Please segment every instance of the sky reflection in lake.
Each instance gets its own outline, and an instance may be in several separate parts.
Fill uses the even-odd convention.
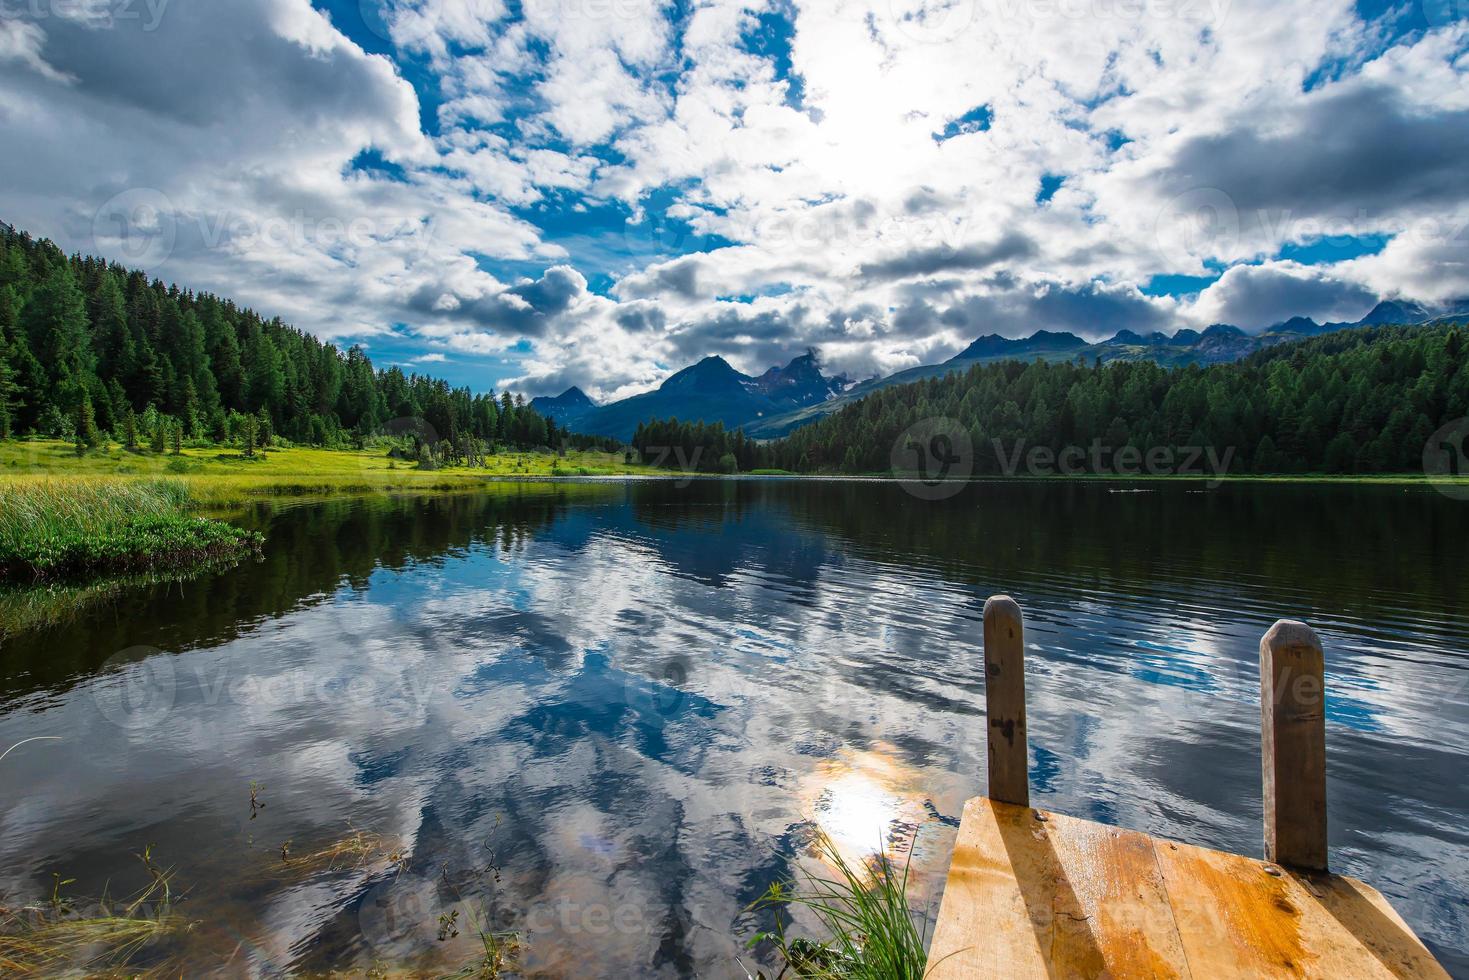
[[[945,503],[920,502],[883,483],[509,486],[483,495],[343,501],[255,513],[270,537],[266,560],[187,585],[139,587],[60,626],[9,637],[0,649],[0,745],[42,735],[0,763],[0,889],[17,897],[47,893],[53,871],[77,878],[76,895],[124,892],[143,883],[135,855],[148,843],[189,893],[182,910],[203,924],[176,949],[192,971],[252,974],[393,962],[455,969],[476,956],[471,927],[439,941],[439,914],[472,904],[491,927],[522,932],[529,964],[545,975],[741,976],[735,957],[755,925],[740,910],[796,864],[818,829],[852,853],[912,842],[920,903],[935,901],[962,800],[983,790],[984,727],[979,615],[987,595],[1008,591],[1027,611],[1032,783],[1037,805],[1253,855],[1261,848],[1256,642],[1275,617],[1301,616],[1317,626],[1327,644],[1332,861],[1384,890],[1454,971],[1469,968],[1466,755],[1466,586],[1450,542],[1469,540],[1469,508],[1433,493],[1388,488],[1229,486],[1207,495],[1169,486],[1144,494],[1109,494],[1105,486],[980,485]],[[359,830],[382,842],[360,861],[313,864],[311,855]],[[250,782],[266,805],[251,816]]]

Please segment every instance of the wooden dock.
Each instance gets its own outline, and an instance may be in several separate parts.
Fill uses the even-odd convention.
[[[1014,601],[1001,595],[986,603],[984,622],[989,778],[988,795],[966,803],[929,956],[932,980],[1171,977],[1194,978],[1445,978],[1449,976],[1385,899],[1369,885],[1327,871],[1323,653],[1315,632],[1300,622],[1280,621],[1261,640],[1263,775],[1265,803],[1265,861],[1151,837],[1145,834],[1030,808],[1028,794],[1022,616]]]

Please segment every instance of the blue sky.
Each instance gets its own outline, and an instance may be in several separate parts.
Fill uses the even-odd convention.
[[[1231,323],[1256,331],[1294,315],[1355,320],[1381,297],[1444,304],[1469,295],[1469,31],[1460,0],[1354,3],[1349,0],[752,0],[149,0],[99,0],[94,5],[39,6],[0,21],[0,137],[26,152],[0,155],[0,217],[78,251],[103,254],[190,287],[219,292],[372,356],[480,389],[552,393],[576,383],[601,399],[644,391],[689,362],[717,353],[752,374],[815,347],[829,371],[865,376],[950,357],[980,334],[1068,330],[1090,337]]]

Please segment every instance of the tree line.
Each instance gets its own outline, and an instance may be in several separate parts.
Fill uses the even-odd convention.
[[[206,442],[265,445],[277,437],[308,445],[347,446],[384,432],[431,443],[444,461],[464,461],[498,445],[524,449],[559,444],[567,433],[508,392],[481,394],[399,368],[376,369],[359,345],[344,351],[305,332],[211,294],[188,292],[99,258],[66,255],[53,244],[0,224],[0,437],[37,436],[75,440],[81,450],[110,438],[130,446]]]
[[[1149,361],[1098,363],[1015,361],[977,365],[960,372],[882,389],[779,440],[760,445],[721,428],[673,420],[642,425],[634,442],[645,460],[672,468],[722,469],[713,463],[732,453],[738,469],[775,468],[798,472],[875,473],[891,470],[894,448],[916,427],[935,419],[963,429],[976,474],[1013,473],[1018,450],[1045,449],[1053,459],[1073,446],[1087,449],[1070,457],[1084,469],[1107,469],[1120,449],[1141,460],[1152,449],[1208,447],[1229,454],[1229,473],[1387,473],[1420,471],[1426,442],[1440,427],[1469,414],[1469,359],[1461,324],[1353,329],[1264,349],[1236,363],[1166,368]]]

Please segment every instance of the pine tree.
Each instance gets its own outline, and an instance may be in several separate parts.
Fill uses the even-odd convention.
[[[58,403],[62,408],[74,410],[79,406],[86,390],[93,366],[85,299],[77,284],[69,263],[61,258],[49,269],[24,307],[22,318],[31,349],[39,361],[48,368],[49,378]]]
[[[258,445],[262,448],[268,448],[272,443],[274,436],[272,422],[269,414],[262,405],[256,416],[256,428]]]
[[[124,420],[125,448],[131,451],[135,451],[139,448],[138,443],[137,421],[136,416],[132,409],[128,408]]]
[[[97,426],[93,407],[90,397],[84,396],[77,410],[76,425],[76,443],[79,456],[89,449],[96,448],[102,444],[102,438]]]
[[[254,415],[245,415],[240,418],[239,431],[243,455],[247,457],[254,457],[255,453],[258,430],[258,421]]]
[[[16,372],[11,363],[10,347],[4,329],[0,326],[0,441],[12,439],[13,433],[15,411],[19,404],[20,387],[16,378]]]

